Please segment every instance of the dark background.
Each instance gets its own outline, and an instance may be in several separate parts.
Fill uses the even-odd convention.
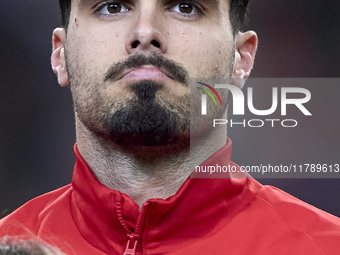
[[[59,25],[59,16],[58,1],[34,0],[19,1],[13,0],[2,2],[0,9],[0,142],[0,215],[5,215],[30,199],[34,197],[69,183],[71,179],[74,161],[73,146],[75,141],[74,124],[71,96],[68,88],[60,88],[50,66],[51,42],[52,29]],[[248,28],[257,31],[259,38],[259,48],[252,77],[263,78],[292,78],[296,77],[319,78],[332,78],[339,77],[340,39],[340,2],[336,0],[300,1],[287,0],[275,1],[253,0]],[[340,179],[261,179],[261,183],[267,183],[277,186],[291,194],[328,212],[340,216]],[[244,134],[244,130],[232,129],[229,133],[234,142],[233,160],[240,164],[247,162],[256,165],[255,159],[263,159],[275,151],[269,135],[260,138],[250,133]],[[331,105],[339,99],[340,87],[332,88],[332,92],[312,95],[322,102]],[[332,123],[311,127],[315,138],[321,133],[327,134],[329,139],[335,136],[339,137]],[[317,140],[320,144],[318,149],[321,155],[337,155],[340,151],[338,143],[328,146],[328,140]],[[300,145],[308,142],[301,132],[301,137],[295,134],[295,144]],[[333,111],[332,118],[339,119],[338,108]],[[277,141],[276,148],[281,146]],[[303,153],[300,147],[298,153]]]

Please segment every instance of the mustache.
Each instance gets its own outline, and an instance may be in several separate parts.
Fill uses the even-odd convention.
[[[136,68],[144,66],[149,65],[153,66],[161,70],[165,70],[171,77],[171,78],[180,83],[185,84],[189,84],[189,75],[187,70],[180,64],[168,59],[161,54],[156,52],[152,52],[148,54],[139,53],[129,56],[126,60],[118,62],[112,65],[106,73],[104,79],[105,82],[110,80],[112,81],[116,81],[121,78],[121,76],[125,70],[130,69]]]

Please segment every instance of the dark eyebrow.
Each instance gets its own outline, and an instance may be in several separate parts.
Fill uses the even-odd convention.
[[[216,6],[220,6],[220,0],[205,0],[204,2],[208,3],[206,4],[209,5]]]
[[[78,8],[80,9],[85,6],[91,5],[93,3],[97,1],[95,0],[78,0],[77,3]]]

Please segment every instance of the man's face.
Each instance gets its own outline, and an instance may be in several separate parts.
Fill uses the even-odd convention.
[[[150,145],[171,143],[189,135],[190,129],[190,86],[189,78],[230,78],[232,69],[234,42],[229,17],[229,2],[224,0],[199,0],[194,2],[158,0],[105,1],[91,0],[73,0],[65,47],[66,62],[77,118],[97,134],[109,137],[118,144]],[[216,115],[221,115],[224,111],[219,111]]]

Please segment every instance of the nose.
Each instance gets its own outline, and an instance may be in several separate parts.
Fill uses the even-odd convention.
[[[164,54],[167,52],[167,43],[163,33],[164,33],[163,23],[161,15],[157,9],[145,11],[140,10],[135,19],[131,30],[127,37],[125,46],[126,50],[129,54],[133,54],[139,52],[156,52]]]

